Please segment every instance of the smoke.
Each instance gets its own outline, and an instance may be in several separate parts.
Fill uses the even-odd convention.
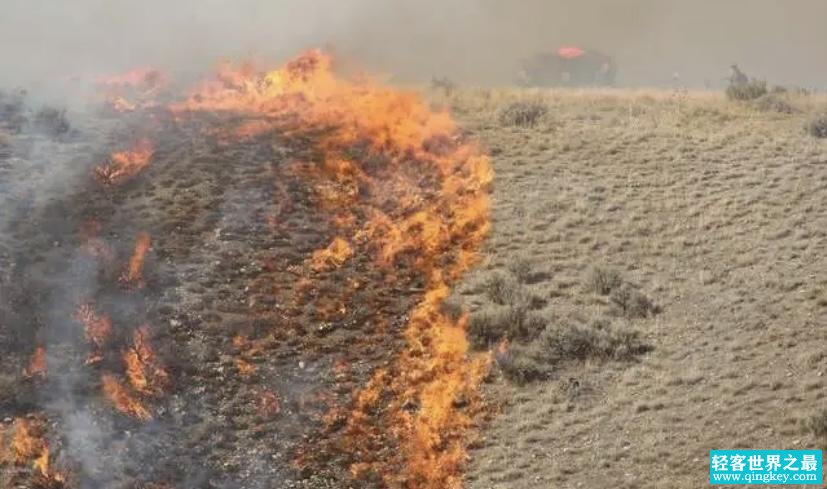
[[[817,63],[827,55],[827,33],[820,24],[827,14],[827,4],[819,0],[692,0],[634,0],[619,2],[612,0],[523,0],[517,3],[494,0],[402,0],[391,2],[376,0],[209,0],[169,2],[150,0],[135,2],[96,0],[60,1],[5,0],[0,8],[0,52],[5,66],[15,67],[0,74],[0,84],[43,83],[149,64],[181,72],[211,67],[218,59],[254,57],[277,60],[309,46],[329,45],[373,69],[393,74],[405,81],[427,80],[434,75],[447,75],[468,84],[510,84],[518,59],[537,51],[550,50],[562,44],[575,44],[603,51],[617,58],[621,83],[633,85],[663,85],[676,75],[689,86],[701,86],[704,81],[719,82],[732,62],[737,62],[750,74],[776,83],[823,86],[824,68]]]

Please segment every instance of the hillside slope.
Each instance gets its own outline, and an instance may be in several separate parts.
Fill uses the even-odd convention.
[[[541,371],[540,379],[518,384],[496,370],[486,390],[497,410],[472,456],[467,482],[468,488],[627,487],[699,487],[708,484],[708,450],[730,448],[823,448],[826,442],[809,425],[826,407],[823,371],[827,368],[827,205],[827,144],[804,133],[803,124],[822,102],[817,96],[777,98],[785,103],[737,104],[715,94],[679,92],[509,92],[465,90],[446,100],[473,134],[488,145],[494,160],[493,229],[479,271],[467,280],[457,300],[479,321],[492,308],[492,276],[531,295],[532,313],[546,329],[569,323],[599,330],[603,325],[637,332],[644,347],[634,356],[578,354],[544,366],[525,364]],[[655,306],[641,314],[631,313],[615,295],[595,292],[595,273],[626,284]],[[542,332],[529,332],[509,343],[508,362],[536,350]],[[520,124],[526,108],[541,111],[534,124]],[[507,279],[523,270],[525,280]]]

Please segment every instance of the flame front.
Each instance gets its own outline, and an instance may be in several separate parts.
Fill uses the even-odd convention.
[[[463,140],[448,111],[434,111],[414,94],[383,87],[365,79],[354,82],[334,75],[331,58],[320,51],[310,51],[275,71],[257,72],[248,65],[234,71],[226,67],[184,102],[170,107],[179,118],[195,111],[243,113],[248,121],[223,134],[235,138],[253,137],[276,129],[286,135],[312,134],[322,161],[296,163],[293,170],[312,186],[319,206],[333,214],[330,223],[339,236],[312,254],[308,269],[320,273],[343,266],[357,248],[372,253],[378,266],[390,269],[401,265],[417,271],[427,288],[405,331],[406,347],[387,370],[377,371],[368,386],[354,396],[355,401],[347,423],[347,446],[343,448],[354,461],[350,471],[357,478],[374,471],[391,487],[447,488],[460,487],[467,430],[473,427],[478,385],[490,362],[487,356],[470,357],[465,333],[466,317],[455,321],[441,312],[441,304],[449,293],[449,285],[475,262],[476,251],[489,230],[488,188],[493,177],[489,161],[474,144]],[[389,458],[375,458],[378,426],[384,426],[384,435],[394,438],[401,449]]]

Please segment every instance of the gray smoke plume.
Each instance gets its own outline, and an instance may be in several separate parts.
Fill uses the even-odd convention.
[[[0,84],[19,83],[45,85],[149,64],[176,71],[201,70],[221,59],[256,57],[276,61],[308,46],[329,45],[373,69],[396,75],[399,79],[421,81],[442,74],[470,84],[509,84],[519,58],[570,43],[602,51],[618,59],[621,84],[663,85],[676,74],[688,85],[701,86],[705,80],[719,81],[731,63],[738,62],[750,75],[767,78],[770,82],[824,87],[827,35],[821,23],[827,15],[827,3],[819,0],[695,0],[632,0],[621,2],[613,0],[526,0],[514,3],[495,0],[350,0],[345,2],[333,0],[232,0],[109,2],[101,0],[45,1],[5,0],[0,8],[0,56],[8,68],[0,76]]]

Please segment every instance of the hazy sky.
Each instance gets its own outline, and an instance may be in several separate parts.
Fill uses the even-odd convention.
[[[826,87],[827,67],[827,0],[295,0],[0,0],[0,84],[29,82],[36,79],[124,70],[132,66],[149,64],[184,71],[210,67],[220,59],[254,56],[277,60],[312,45],[328,45],[370,67],[410,81],[445,74],[467,83],[501,84],[510,82],[519,58],[568,43],[594,48],[616,57],[620,83],[668,85],[674,72],[687,84],[698,86],[706,79],[717,83],[728,74],[728,65],[737,61],[749,75],[766,78],[771,82]]]

